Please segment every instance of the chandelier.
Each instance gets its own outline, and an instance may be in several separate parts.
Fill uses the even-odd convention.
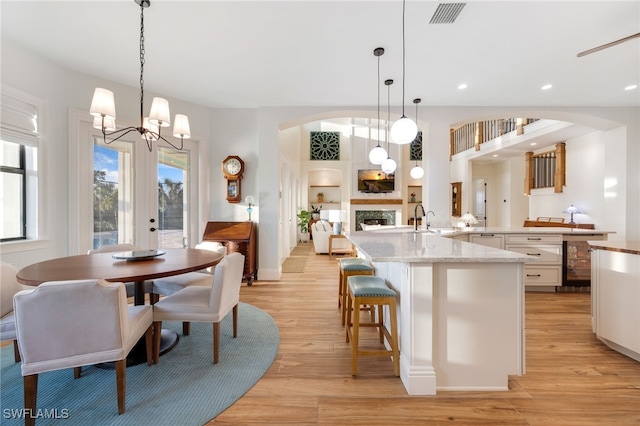
[[[374,55],[378,58],[377,79],[377,131],[377,145],[369,153],[369,160],[372,164],[376,165],[380,165],[386,160],[387,156],[387,152],[384,148],[380,146],[380,57],[384,52],[384,48],[379,47],[373,50]]]
[[[132,126],[117,130],[115,124],[116,112],[113,92],[103,88],[96,88],[93,97],[89,113],[94,117],[93,126],[102,131],[104,144],[109,144],[121,138],[130,132],[137,131],[146,142],[150,153],[152,149],[152,142],[160,139],[176,149],[182,150],[184,145],[184,139],[190,139],[190,130],[188,116],[181,114],[176,114],[174,120],[173,136],[180,139],[180,145],[178,146],[161,136],[161,128],[170,126],[170,114],[168,100],[157,97],[153,98],[149,116],[144,118],[144,65],[145,61],[144,34],[144,8],[150,7],[150,0],[134,0],[140,7],[140,123],[139,127]],[[107,136],[116,136],[108,142]]]
[[[405,114],[405,61],[406,63],[405,53],[406,49],[405,44],[405,18],[406,0],[403,0],[402,23],[402,115],[400,119],[394,122],[390,132],[392,141],[397,144],[410,144],[415,138],[418,131],[417,124],[410,119]]]

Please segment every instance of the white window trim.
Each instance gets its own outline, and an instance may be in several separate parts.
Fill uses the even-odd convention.
[[[45,213],[49,204],[49,198],[47,189],[46,168],[47,146],[46,142],[47,116],[47,103],[43,100],[27,93],[6,85],[2,85],[2,92],[10,96],[31,104],[37,107],[38,111],[38,125],[39,139],[37,147],[37,193],[35,202],[37,206],[36,218],[34,222],[27,220],[27,239],[21,240],[8,241],[0,243],[0,255],[43,248],[47,247],[49,241],[48,234],[48,218]],[[30,238],[29,226],[32,230],[34,225],[37,228],[36,236]],[[29,197],[33,194],[26,194]]]

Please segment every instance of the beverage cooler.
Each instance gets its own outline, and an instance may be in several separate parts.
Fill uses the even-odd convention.
[[[591,258],[590,247],[588,243],[589,240],[601,240],[606,239],[606,236],[600,235],[584,235],[565,235],[563,243],[562,282],[562,287],[576,287],[586,290],[591,284]]]

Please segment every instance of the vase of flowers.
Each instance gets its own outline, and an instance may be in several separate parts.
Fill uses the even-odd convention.
[[[415,203],[416,201],[416,193],[414,192],[413,191],[410,195],[410,202]]]

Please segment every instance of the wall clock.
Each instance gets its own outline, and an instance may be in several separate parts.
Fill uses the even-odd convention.
[[[226,200],[230,203],[238,203],[241,199],[241,181],[243,177],[244,167],[244,162],[239,156],[228,156],[222,163],[222,171],[226,181]]]

